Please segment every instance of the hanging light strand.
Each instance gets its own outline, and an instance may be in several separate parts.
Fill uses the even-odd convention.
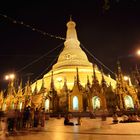
[[[102,66],[110,72],[115,76],[115,73],[111,70],[99,60],[91,53],[89,53],[91,52],[87,50],[81,42],[81,47],[85,50],[86,50],[87,53],[91,56]]]
[[[49,65],[45,70],[44,68],[44,71],[35,78],[32,82],[33,83],[36,81],[47,72],[49,68],[51,68],[54,63],[58,58],[63,49],[62,47],[60,51],[58,54],[57,56],[56,54],[56,57],[54,59]],[[61,44],[56,47],[59,47],[63,45],[64,44]]]
[[[18,72],[25,70],[27,68],[37,62],[44,58],[46,56],[53,52],[55,50],[59,48],[64,44],[62,43],[60,44],[56,47],[51,50],[40,57],[36,59],[30,63],[26,65],[22,68],[17,71]]]
[[[18,24],[25,27],[30,29],[35,32],[37,32],[43,35],[44,36],[48,36],[52,38],[60,39],[61,40],[65,40],[65,38],[55,35],[53,35],[51,34],[36,28],[35,27],[28,24],[26,24],[22,21],[19,21],[12,18],[6,15],[0,13],[0,16],[10,21],[14,24]]]

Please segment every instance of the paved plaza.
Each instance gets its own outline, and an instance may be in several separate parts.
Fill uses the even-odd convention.
[[[82,125],[80,126],[76,125],[72,126],[64,126],[63,124],[64,118],[58,119],[54,118],[50,118],[50,119],[46,121],[46,125],[44,129],[41,128],[25,130],[23,131],[17,132],[17,134],[13,136],[4,137],[0,136],[0,140],[133,140],[139,140],[140,138],[140,122],[134,123],[124,123],[112,124],[112,118],[107,118],[107,121],[101,121],[100,117],[96,119],[82,118]],[[76,123],[76,119],[74,118],[71,120],[75,123]]]

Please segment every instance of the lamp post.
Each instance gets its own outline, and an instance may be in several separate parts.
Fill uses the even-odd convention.
[[[12,85],[15,78],[15,74],[14,73],[10,73],[10,74],[5,75],[5,79],[7,82],[8,80],[11,86],[14,86]]]
[[[15,79],[15,75],[16,74],[13,73],[5,75],[5,80],[9,80],[13,81]]]
[[[10,73],[10,74],[5,75],[5,80],[8,81],[8,88],[7,95],[9,96],[13,94],[14,96],[13,88],[14,84],[13,86],[14,82],[13,84],[15,78],[15,74],[14,73]],[[14,105],[14,100],[12,100],[8,98],[8,99],[10,103],[10,107],[9,105],[10,109],[14,109],[15,103]],[[4,109],[5,111],[7,107],[4,107]],[[8,106],[5,104],[4,104],[4,105]]]
[[[139,48],[136,52],[136,55],[140,56],[140,50]]]

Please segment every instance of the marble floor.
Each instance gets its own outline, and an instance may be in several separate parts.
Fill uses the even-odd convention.
[[[64,126],[63,123],[64,119],[63,118],[59,119],[52,118],[46,121],[46,125],[43,129],[39,127],[40,128],[26,130],[18,132],[14,135],[5,137],[1,135],[0,136],[0,140],[133,140],[139,140],[140,138],[140,122],[136,123],[124,123],[112,124],[112,118],[107,118],[107,121],[101,121],[100,117],[96,119],[82,118],[82,125],[80,126],[76,125],[72,126]],[[74,118],[70,121],[72,121],[75,123],[76,123],[76,119]]]

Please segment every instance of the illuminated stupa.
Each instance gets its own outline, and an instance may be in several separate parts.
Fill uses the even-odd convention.
[[[78,40],[77,33],[75,27],[76,27],[76,23],[70,19],[70,20],[67,24],[67,28],[66,39],[64,43],[64,48],[62,52],[60,54],[58,58],[57,63],[53,65],[52,70],[43,76],[45,83],[45,87],[49,88],[50,87],[52,71],[53,71],[53,78],[55,85],[55,89],[58,91],[63,87],[65,79],[67,80],[67,85],[69,89],[72,89],[74,84],[74,78],[76,75],[76,68],[78,68],[79,76],[81,85],[84,86],[86,85],[87,81],[87,75],[89,78],[90,83],[92,81],[93,71],[93,67],[92,63],[90,63],[85,52],[81,49],[80,45],[80,41]],[[112,85],[114,89],[116,81],[109,76],[104,75],[106,81],[109,86],[111,82],[111,86]],[[96,75],[99,81],[100,82],[101,82],[102,74],[101,74],[96,65],[95,69]],[[41,79],[37,81],[37,86],[38,92],[40,89],[42,84],[42,80]],[[32,86],[33,91],[35,87],[35,82]]]
[[[21,83],[18,90],[15,90],[14,84],[10,83],[6,92],[0,92],[0,109],[4,110],[15,109],[22,109],[28,106],[35,108],[45,108],[45,111],[49,113],[60,113],[72,112],[89,113],[94,112],[98,114],[99,113],[106,111],[112,114],[116,111],[132,110],[136,109],[140,109],[140,93],[130,82],[124,80],[120,65],[118,63],[118,72],[116,75],[116,80],[112,79],[111,77],[104,74],[102,70],[100,71],[95,64],[90,63],[85,52],[81,49],[79,41],[77,37],[77,33],[75,28],[77,24],[71,20],[67,24],[67,28],[66,39],[64,43],[64,49],[60,54],[56,63],[53,65],[51,70],[40,79],[32,84],[28,81],[23,91],[22,89],[22,85]]]

